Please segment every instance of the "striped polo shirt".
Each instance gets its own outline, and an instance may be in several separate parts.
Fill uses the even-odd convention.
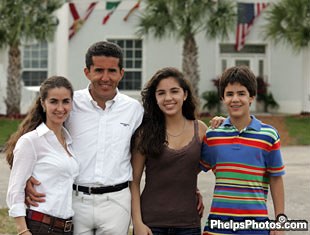
[[[249,126],[240,131],[232,125],[229,116],[218,129],[208,129],[203,142],[200,166],[203,171],[207,171],[212,169],[216,179],[211,209],[208,219],[209,222],[213,219],[224,221],[232,220],[235,221],[241,221],[247,219],[253,219],[257,221],[266,221],[268,217],[267,205],[266,205],[270,176],[280,176],[284,174],[284,167],[280,150],[280,139],[278,133],[272,126],[262,123],[252,115],[252,120]],[[269,231],[249,230],[241,230],[237,231],[216,229],[210,229],[207,221],[204,234],[263,234]]]

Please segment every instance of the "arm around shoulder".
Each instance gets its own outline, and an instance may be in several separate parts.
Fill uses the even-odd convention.
[[[201,140],[203,140],[204,136],[205,136],[206,132],[208,129],[207,125],[202,121],[200,120],[198,120],[199,134]]]

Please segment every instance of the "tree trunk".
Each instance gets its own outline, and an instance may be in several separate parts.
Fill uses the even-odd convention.
[[[182,67],[185,78],[187,78],[191,83],[193,87],[193,91],[195,96],[199,99],[199,90],[198,86],[200,79],[198,68],[198,50],[196,42],[193,34],[191,34],[186,37],[185,36],[183,47],[183,58]]]
[[[20,115],[20,111],[21,91],[21,71],[20,73],[21,67],[21,59],[20,50],[18,46],[18,45],[14,46],[10,46],[9,49],[9,63],[7,71],[7,89],[6,87],[7,95],[5,100],[7,112],[8,117],[9,116],[16,116]]]
[[[302,49],[303,63],[303,102],[302,113],[307,114],[309,114],[310,112],[310,68],[309,64],[310,58],[310,46],[309,46]]]

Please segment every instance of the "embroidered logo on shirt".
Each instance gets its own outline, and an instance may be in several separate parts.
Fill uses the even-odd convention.
[[[126,126],[130,126],[129,125],[128,123],[123,123],[121,122],[120,124],[126,127]]]

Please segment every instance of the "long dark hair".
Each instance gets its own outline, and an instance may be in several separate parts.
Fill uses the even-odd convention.
[[[155,94],[158,85],[160,81],[169,77],[174,77],[180,86],[187,94],[187,98],[184,102],[182,108],[182,114],[189,120],[195,120],[197,116],[197,112],[196,108],[198,103],[196,99],[193,94],[191,85],[187,79],[185,79],[183,74],[178,69],[171,67],[166,67],[158,70],[148,82],[144,88],[141,93],[142,97],[142,101],[144,109],[144,114],[143,118],[142,123],[135,133],[132,140],[132,148],[134,148],[144,155],[147,156],[155,157],[161,154],[164,146],[166,143],[166,127],[165,118],[163,113],[158,106]]]
[[[63,77],[59,76],[52,76],[43,82],[40,87],[40,91],[39,95],[32,106],[29,110],[26,116],[19,126],[18,130],[13,134],[10,137],[5,146],[4,151],[6,155],[6,159],[11,169],[12,168],[14,156],[13,151],[18,140],[24,134],[33,130],[37,127],[43,122],[46,122],[46,115],[41,104],[47,97],[50,89],[63,87],[69,90],[71,94],[71,98],[73,98],[73,89],[72,85],[69,80]]]

